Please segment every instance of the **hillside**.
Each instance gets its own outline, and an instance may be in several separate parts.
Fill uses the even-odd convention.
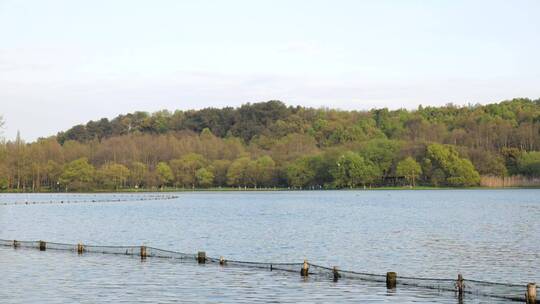
[[[540,175],[540,100],[515,99],[494,104],[469,106],[419,107],[416,111],[377,109],[366,111],[347,111],[287,106],[279,101],[248,104],[233,108],[148,113],[138,112],[118,116],[111,120],[105,118],[74,127],[55,136],[27,144],[19,140],[3,143],[0,152],[0,188],[7,190],[77,190],[168,187],[198,188],[213,187],[261,187],[338,188],[372,186],[416,185],[437,186],[479,186],[481,176],[500,177],[519,174],[529,178]]]

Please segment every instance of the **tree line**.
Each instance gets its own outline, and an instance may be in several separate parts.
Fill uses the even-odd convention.
[[[369,111],[348,111],[287,106],[279,101],[246,104],[236,108],[208,109],[183,111],[137,112],[118,116],[111,120],[105,118],[75,126],[54,136],[26,144],[19,136],[14,140],[2,141],[0,145],[0,189],[10,191],[86,191],[99,189],[245,187],[253,188],[282,187],[309,189],[415,185],[465,187],[478,185],[482,175],[499,176],[522,175],[532,177],[540,175],[540,100],[515,99],[494,104],[461,106],[421,107],[413,111],[405,110],[374,109]]]

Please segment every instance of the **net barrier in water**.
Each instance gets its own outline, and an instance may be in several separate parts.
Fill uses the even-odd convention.
[[[459,296],[471,295],[496,298],[529,303],[540,303],[536,298],[536,284],[510,284],[468,279],[463,279],[460,274],[457,279],[443,279],[399,276],[395,273],[375,274],[340,269],[336,267],[327,267],[307,262],[299,263],[276,263],[227,260],[223,258],[207,257],[204,251],[193,254],[167,250],[146,246],[103,246],[80,244],[70,244],[40,241],[29,241],[7,240],[0,239],[0,246],[16,248],[30,248],[42,250],[55,250],[76,252],[80,254],[87,253],[93,253],[122,255],[138,257],[142,259],[151,258],[165,258],[185,262],[205,263],[236,267],[246,267],[274,271],[280,271],[299,274],[303,276],[316,276],[333,280],[354,280],[386,284],[387,288],[404,288],[408,287],[429,289],[444,292],[452,292]]]
[[[40,200],[34,199],[30,200],[7,202],[0,202],[0,206],[19,205],[51,204],[62,204],[85,203],[104,203],[145,201],[164,200],[176,199],[179,196],[170,194],[142,194],[144,195],[136,194],[120,194],[106,195],[108,196],[96,194],[95,195],[89,194],[83,194],[81,195],[67,195],[65,198],[56,200]]]

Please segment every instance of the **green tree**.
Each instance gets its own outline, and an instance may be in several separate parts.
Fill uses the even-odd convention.
[[[252,185],[256,187],[262,185],[270,185],[274,177],[275,163],[270,156],[263,156],[255,160],[250,161],[246,169],[246,174],[248,179]]]
[[[159,162],[156,168],[157,178],[158,183],[160,187],[163,187],[170,184],[174,178],[171,168],[164,162]]]
[[[75,191],[84,190],[89,190],[93,185],[95,169],[92,165],[88,163],[88,158],[81,158],[73,161],[69,163],[65,166],[61,175],[59,179],[60,184],[61,184],[65,187],[66,191],[75,190]]]
[[[452,145],[430,144],[427,148],[426,156],[430,159],[435,169],[440,169],[444,174],[446,179],[446,183],[451,186],[471,186],[478,185],[480,181],[480,176],[472,164],[469,159],[460,158],[458,152]]]
[[[361,184],[364,185],[372,183],[377,178],[379,174],[378,168],[373,163],[366,161],[363,157],[356,153],[349,151],[339,158],[332,172],[335,184],[338,187],[349,187],[351,188],[356,187]]]
[[[111,188],[118,189],[125,186],[125,184],[130,174],[129,169],[125,166],[121,164],[113,163],[109,163],[104,165],[98,170],[97,174],[99,182],[106,188]]]
[[[227,172],[229,167],[231,163],[229,160],[216,160],[212,162],[211,167],[211,171],[213,172],[214,176],[214,181],[217,186],[225,186],[227,183]]]
[[[240,137],[246,141],[250,141],[253,136],[266,130],[272,124],[277,121],[286,117],[290,113],[286,105],[279,101],[270,101],[262,103],[246,104],[237,109],[235,115],[234,124],[230,127],[233,134]]]
[[[0,162],[0,190],[7,190],[9,187],[9,177],[8,179],[9,174],[8,171],[7,166]]]
[[[468,157],[471,161],[475,167],[479,174],[483,175],[504,177],[508,174],[503,157],[497,153],[480,149],[468,149]]]
[[[517,162],[518,164],[518,168],[520,173],[528,176],[533,176],[537,177],[540,176],[540,152],[535,151],[533,152],[526,152],[520,155]]]
[[[480,175],[475,169],[473,165],[470,160],[461,158],[454,161],[449,168],[449,175],[447,178],[447,182],[452,186],[472,186],[480,184]]]
[[[433,170],[433,171],[430,178],[430,181],[433,186],[438,187],[446,184],[446,175],[442,169],[438,168],[437,168]]]
[[[237,159],[230,165],[228,170],[227,175],[228,184],[232,186],[247,186],[249,183],[249,179],[247,171],[250,161],[249,157],[242,157]]]
[[[299,159],[292,163],[287,166],[286,170],[286,174],[289,185],[294,187],[301,188],[309,186],[313,181],[316,175],[315,169],[310,166],[310,160],[307,156],[303,158]]]
[[[205,168],[201,168],[197,170],[195,175],[197,180],[197,184],[199,187],[206,188],[211,186],[213,182],[214,178],[214,174],[209,170]]]
[[[415,181],[422,172],[421,166],[411,157],[407,157],[407,158],[399,162],[396,169],[396,174],[399,176],[404,176],[407,180],[412,188],[413,187],[415,186]]]
[[[505,147],[500,151],[504,158],[505,162],[505,164],[507,169],[510,174],[518,174],[520,170],[519,171],[518,165],[518,161],[521,157],[522,151],[514,147]]]
[[[196,172],[200,169],[203,168],[206,162],[205,158],[201,155],[196,153],[190,153],[179,159],[171,160],[170,165],[174,175],[176,183],[181,185],[194,188],[197,182]]]
[[[383,176],[385,176],[389,173],[392,166],[394,162],[397,159],[400,148],[400,143],[394,140],[390,140],[382,138],[379,138],[368,141],[366,145],[361,149],[361,155],[366,159],[377,165],[382,172]]]
[[[45,183],[50,189],[61,190],[58,187],[59,179],[63,171],[62,165],[53,160],[48,159],[47,163],[44,168]]]

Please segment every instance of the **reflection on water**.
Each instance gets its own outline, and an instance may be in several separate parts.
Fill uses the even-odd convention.
[[[177,199],[158,201],[139,201],[120,203],[80,203],[76,204],[0,206],[0,238],[117,245],[147,245],[186,252],[205,250],[212,256],[222,255],[230,259],[281,262],[299,262],[306,258],[319,264],[380,274],[395,270],[399,275],[453,278],[460,272],[467,278],[518,283],[540,280],[540,190],[441,190],[437,191],[352,191],[225,193],[181,193]],[[80,302],[186,302],[391,302],[407,303],[418,302],[459,303],[455,295],[423,290],[402,289],[390,294],[383,286],[343,281],[337,283],[313,278],[304,283],[300,277],[269,272],[229,268],[225,269],[149,259],[146,263],[125,257],[87,255],[80,257],[65,253],[8,249],[0,249],[0,265],[4,278],[0,294],[8,303],[47,302],[54,303],[75,301]],[[29,199],[57,200],[70,199],[69,195],[40,195]],[[493,299],[466,298],[463,303],[493,303]],[[21,200],[18,195],[0,195],[0,201]]]

